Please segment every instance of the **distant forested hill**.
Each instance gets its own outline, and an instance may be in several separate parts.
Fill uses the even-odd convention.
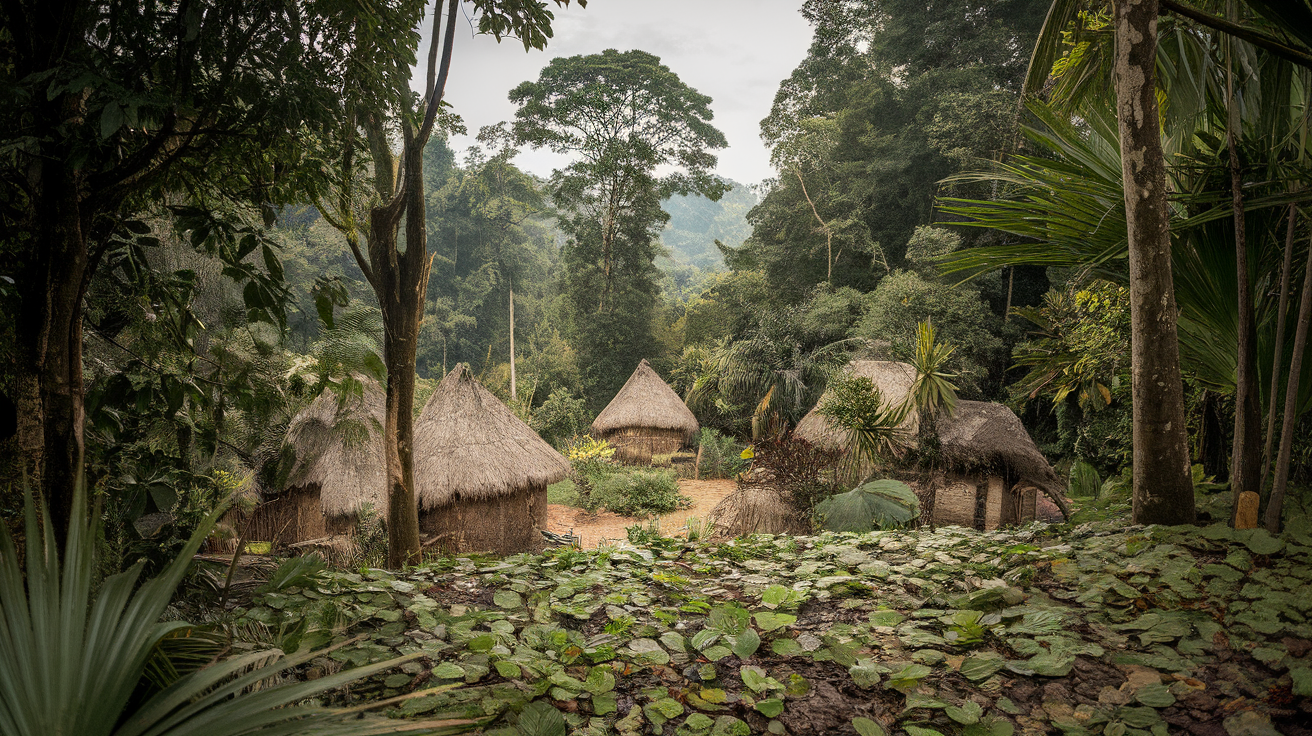
[[[702,196],[675,196],[663,202],[663,209],[672,217],[661,235],[662,243],[670,249],[675,263],[690,265],[706,270],[716,269],[722,265],[722,256],[713,243],[717,239],[732,247],[738,247],[752,232],[745,215],[757,204],[758,199],[754,191],[744,185],[731,181],[733,188],[716,203]]]

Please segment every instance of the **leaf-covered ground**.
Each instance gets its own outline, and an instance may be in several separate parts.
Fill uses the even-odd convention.
[[[315,661],[305,677],[406,653],[426,655],[339,696],[352,703],[391,698],[391,715],[453,718],[491,734],[674,734],[686,736],[762,733],[951,735],[1192,733],[1209,736],[1312,733],[1312,538],[1306,525],[1275,539],[1263,531],[1236,532],[1226,527],[1144,528],[1113,520],[1074,527],[1040,527],[985,533],[957,528],[801,538],[772,537],[699,545],[669,539],[649,548],[567,549],[501,559],[457,558],[404,572],[319,573],[309,584],[263,595],[237,611],[239,623],[262,623],[282,647],[319,646],[364,636]]]

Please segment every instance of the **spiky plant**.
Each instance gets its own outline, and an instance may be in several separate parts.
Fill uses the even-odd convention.
[[[915,350],[911,363],[917,374],[907,397],[908,404],[919,413],[922,427],[927,423],[932,425],[939,414],[951,415],[957,403],[957,387],[949,380],[957,375],[947,372],[946,368],[955,348],[936,341],[936,335],[930,319],[917,324]]]
[[[179,555],[158,576],[139,583],[142,563],[94,584],[99,513],[88,514],[85,490],[77,489],[64,551],[58,550],[48,514],[38,515],[30,494],[26,495],[24,565],[7,528],[0,526],[0,732],[10,736],[206,736],[393,733],[448,726],[452,723],[385,720],[347,720],[344,711],[295,704],[322,693],[390,668],[415,657],[405,657],[349,670],[309,682],[262,687],[268,680],[323,654],[324,650],[290,655],[274,649],[237,656],[182,676],[141,703],[133,698],[153,650],[163,638],[191,626],[185,622],[160,620],[192,558],[223,509],[212,513],[197,529]]]

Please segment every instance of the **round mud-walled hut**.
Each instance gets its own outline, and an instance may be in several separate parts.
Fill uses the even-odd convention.
[[[685,403],[643,359],[621,389],[591,425],[594,436],[608,441],[616,450],[615,458],[625,463],[646,465],[651,463],[653,456],[672,454],[694,443],[700,425]]]
[[[546,486],[563,479],[570,469],[569,462],[525,424],[508,407],[475,380],[466,365],[460,364],[442,381],[427,402],[415,428],[414,470],[421,536],[427,545],[454,552],[492,552],[504,554],[536,550],[543,546],[539,530],[546,527],[547,510]]]
[[[269,541],[274,548],[351,532],[365,506],[386,520],[387,514],[384,447],[385,397],[383,388],[371,379],[362,379],[360,393],[341,396],[327,389],[290,422],[286,446],[295,456],[283,492],[257,506],[246,523],[250,540]]]

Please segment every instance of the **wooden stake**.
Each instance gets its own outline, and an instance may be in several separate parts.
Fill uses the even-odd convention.
[[[1234,529],[1250,529],[1258,527],[1258,509],[1260,497],[1258,493],[1250,491],[1240,493],[1237,505]]]

